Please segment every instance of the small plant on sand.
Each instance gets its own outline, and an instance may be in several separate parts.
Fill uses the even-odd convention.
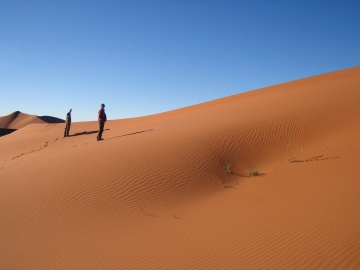
[[[231,171],[231,166],[233,165],[228,162],[225,162],[224,167],[225,172],[229,174],[233,173]]]
[[[228,180],[230,174],[232,174],[231,169],[232,164],[228,163],[230,162],[225,162],[224,165],[224,170],[227,174],[227,176],[225,180],[223,182],[224,187],[227,188],[229,187]]]
[[[259,176],[259,173],[257,169],[252,169],[251,171],[250,169],[249,175],[252,176]]]
[[[301,147],[300,154],[296,157],[290,157],[289,153],[289,149],[291,142],[291,137],[289,137],[286,149],[287,158],[290,163],[299,161],[300,158],[304,150],[304,146]]]

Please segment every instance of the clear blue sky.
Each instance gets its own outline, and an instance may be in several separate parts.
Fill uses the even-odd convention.
[[[0,117],[18,110],[29,114],[54,116],[64,119],[69,107],[73,108],[73,121],[91,121],[97,119],[97,112],[101,103],[106,103],[106,111],[109,119],[122,119],[158,113],[188,106],[284,82],[356,66],[360,64],[360,0],[321,1],[315,0],[290,1],[220,0],[37,0],[0,0]]]

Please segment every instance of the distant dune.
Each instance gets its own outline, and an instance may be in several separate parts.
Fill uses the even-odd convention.
[[[0,117],[0,136],[6,135],[16,130],[24,127],[30,124],[45,123],[64,123],[65,121],[61,119],[55,117],[47,116],[38,116],[26,114],[19,111],[17,111],[5,116]]]
[[[358,171],[360,151],[360,66],[256,90],[180,109],[154,115],[130,119],[108,121],[105,125],[104,141],[96,142],[97,122],[77,122],[72,125],[69,137],[63,138],[63,124],[46,124],[39,118],[20,114],[0,118],[0,128],[18,128],[16,132],[0,138],[0,269],[287,269],[360,269],[360,184]],[[251,176],[256,170],[259,176]]]

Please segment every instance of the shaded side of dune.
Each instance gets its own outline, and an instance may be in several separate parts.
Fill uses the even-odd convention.
[[[65,120],[58,118],[50,116],[37,116],[38,118],[47,123],[53,123],[51,124],[58,123],[65,123]]]
[[[3,136],[7,135],[17,130],[15,129],[10,129],[0,128],[0,137]]]
[[[8,115],[0,117],[0,128],[4,129],[8,129],[11,123],[17,118],[20,113],[20,111],[16,111]]]
[[[19,111],[16,111],[6,116],[0,117],[0,137],[3,136],[7,135],[13,132],[30,124],[41,123],[55,124],[56,123],[63,123],[66,121],[65,120],[58,118],[50,116],[38,116],[26,114]]]

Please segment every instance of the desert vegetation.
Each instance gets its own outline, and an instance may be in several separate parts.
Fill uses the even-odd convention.
[[[299,155],[295,157],[296,156],[292,156],[289,154],[289,150],[291,143],[291,136],[290,136],[287,143],[286,149],[286,153],[288,162],[292,163],[293,162],[298,162],[303,153],[304,149],[304,146],[302,146],[300,150]]]

